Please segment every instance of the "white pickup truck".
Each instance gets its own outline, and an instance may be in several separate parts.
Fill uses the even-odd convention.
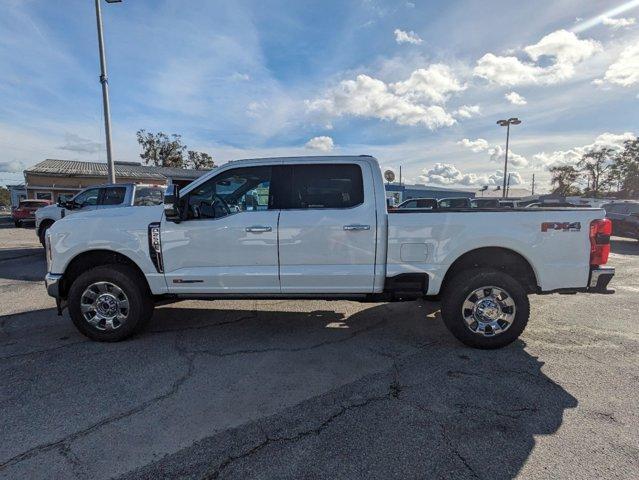
[[[44,247],[46,231],[54,223],[68,214],[99,209],[116,208],[128,206],[147,206],[160,204],[163,200],[163,188],[158,185],[151,185],[130,183],[95,185],[80,191],[68,201],[59,200],[57,204],[39,208],[35,214],[35,231]]]
[[[86,336],[99,341],[119,341],[135,333],[151,318],[155,303],[187,298],[210,299],[345,299],[375,302],[399,301],[441,297],[443,320],[450,331],[465,344],[481,348],[498,348],[513,342],[523,331],[529,318],[529,293],[606,292],[615,269],[604,267],[609,253],[610,224],[600,209],[580,208],[484,210],[470,209],[414,209],[387,211],[383,179],[377,161],[371,156],[339,156],[256,159],[230,162],[198,179],[180,191],[167,191],[164,206],[100,210],[68,216],[49,228],[46,238],[48,293],[57,299],[59,314],[67,305],[76,327]]]

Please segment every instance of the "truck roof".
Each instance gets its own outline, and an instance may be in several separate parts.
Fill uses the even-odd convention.
[[[278,162],[284,164],[302,162],[316,162],[320,163],[323,162],[348,161],[367,159],[377,161],[372,155],[329,155],[311,156],[272,157],[263,157],[232,160],[220,166],[221,167],[227,164],[231,164],[235,165],[244,163],[263,162]]]

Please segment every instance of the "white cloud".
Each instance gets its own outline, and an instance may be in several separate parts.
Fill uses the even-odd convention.
[[[617,60],[607,69],[604,78],[608,82],[626,87],[639,83],[639,43],[632,44],[624,49]]]
[[[404,96],[414,99],[424,100],[439,104],[445,103],[449,98],[451,94],[461,92],[467,87],[461,84],[447,65],[441,64],[432,64],[425,69],[421,68],[413,71],[408,79],[404,81],[390,84],[390,87],[397,95]]]
[[[503,164],[505,159],[505,149],[498,145],[489,149],[488,152],[490,156],[490,160],[499,164]],[[524,167],[528,165],[528,160],[521,155],[514,153],[510,148],[508,151],[508,164],[517,167]]]
[[[476,153],[489,149],[489,144],[485,139],[479,138],[475,140],[472,140],[465,138],[457,142],[457,143],[467,148]]]
[[[246,73],[234,72],[230,77],[231,80],[236,81],[248,81],[250,80],[250,76]]]
[[[450,126],[457,122],[441,105],[432,105],[445,101],[450,93],[463,89],[452,75],[448,78],[449,68],[438,65],[433,65],[428,68],[415,71],[406,81],[390,84],[363,74],[358,75],[355,80],[345,80],[326,92],[325,97],[306,102],[308,110],[333,117],[348,115],[392,121],[400,125],[423,125],[431,129]]]
[[[527,103],[526,99],[522,96],[516,92],[512,91],[510,92],[505,94],[505,98],[512,104],[517,105],[526,105]]]
[[[504,160],[505,149],[498,145],[490,146],[488,142],[485,139],[479,138],[475,140],[465,138],[456,143],[471,150],[472,152],[477,153],[487,151],[491,161],[496,163],[503,164]],[[523,156],[515,153],[509,148],[508,160],[510,165],[517,167],[524,167],[528,165],[528,160]]]
[[[0,172],[13,173],[19,173],[23,171],[26,167],[21,161],[12,161],[0,162]]]
[[[636,23],[636,19],[632,17],[628,17],[614,18],[606,17],[602,19],[602,24],[608,26],[615,30],[622,28],[628,28]]]
[[[323,151],[326,152],[333,150],[334,146],[333,138],[326,136],[318,136],[310,139],[305,145],[305,147],[310,149]]]
[[[477,186],[488,185],[502,185],[503,181],[503,172],[497,171],[491,174],[484,174],[464,173],[458,169],[455,165],[443,163],[438,163],[429,169],[424,169],[422,175],[420,175],[418,181],[426,184],[449,185]],[[523,183],[521,176],[518,172],[511,172],[511,176],[510,185],[517,185]]]
[[[395,37],[395,41],[399,44],[407,43],[420,45],[423,41],[415,32],[411,31],[406,32],[400,29],[395,29],[394,32]]]
[[[563,30],[558,30],[543,37],[538,43],[524,47],[523,51],[533,62],[525,62],[514,56],[498,56],[489,52],[479,59],[474,70],[474,75],[498,84],[510,86],[525,84],[554,84],[570,78],[575,74],[575,66],[601,50],[601,45],[593,40],[581,40],[574,33]],[[548,66],[540,66],[540,61],[545,57],[553,58],[553,63]]]
[[[89,139],[87,139],[75,134],[71,134],[67,133],[65,136],[65,145],[58,147],[58,149],[70,151],[78,153],[96,153],[102,151],[103,147],[102,143],[93,141]]]
[[[463,105],[457,109],[454,113],[454,115],[460,118],[470,118],[480,114],[480,109],[479,105]]]
[[[624,142],[636,138],[635,134],[631,132],[627,132],[620,134],[605,132],[595,138],[594,142],[590,144],[573,148],[566,150],[558,150],[550,153],[542,152],[533,155],[533,160],[536,167],[541,168],[545,167],[550,168],[555,166],[568,165],[574,165],[581,159],[584,154],[596,149],[605,148],[611,148],[616,151],[622,150]]]

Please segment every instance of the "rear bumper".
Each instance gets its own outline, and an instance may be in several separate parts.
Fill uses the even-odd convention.
[[[588,285],[587,291],[591,293],[613,293],[607,287],[610,282],[615,274],[615,269],[612,267],[596,267],[591,270]]]

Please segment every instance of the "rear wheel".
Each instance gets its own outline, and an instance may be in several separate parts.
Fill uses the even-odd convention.
[[[509,275],[497,270],[483,268],[463,271],[450,280],[445,288],[442,300],[442,314],[445,325],[456,338],[468,346],[485,349],[499,348],[508,345],[518,338],[525,328],[529,317],[529,303],[527,294],[521,283]]]
[[[80,332],[93,340],[112,342],[119,341],[127,338],[143,327],[152,316],[154,305],[144,279],[140,279],[140,274],[131,267],[124,265],[106,265],[91,269],[79,276],[73,283],[69,292],[69,311],[73,322]]]

